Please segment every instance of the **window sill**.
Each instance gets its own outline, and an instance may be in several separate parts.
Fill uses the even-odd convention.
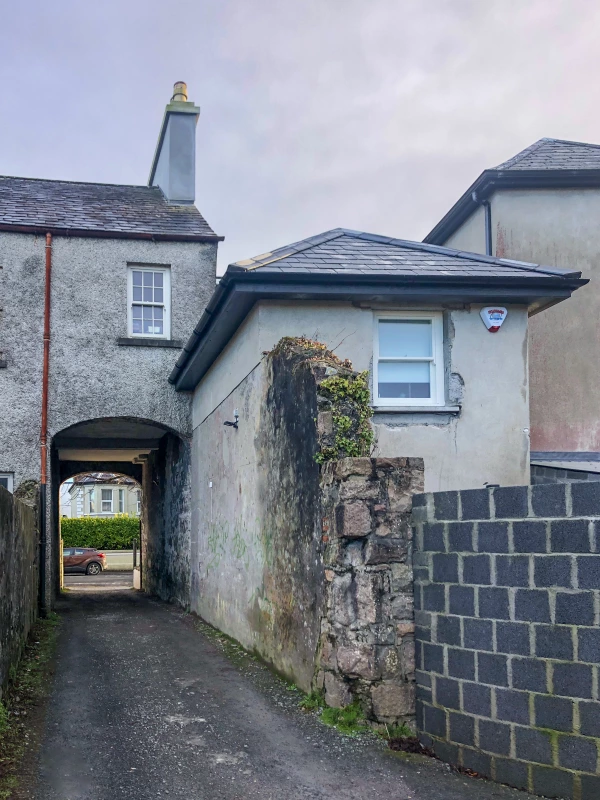
[[[145,347],[158,347],[180,349],[184,346],[182,340],[159,339],[127,337],[119,337],[116,342],[120,346]]]
[[[375,414],[380,413],[424,413],[433,414],[437,413],[450,414],[456,414],[460,412],[462,406],[456,405],[452,405],[450,406],[374,406],[373,410]]]

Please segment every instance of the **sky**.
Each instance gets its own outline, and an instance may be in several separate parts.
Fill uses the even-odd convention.
[[[74,0],[4,2],[0,30],[0,83],[3,95],[0,130],[0,174],[143,185],[147,180],[164,109],[176,80],[187,81],[190,100],[202,107],[197,133],[197,205],[214,230],[226,238],[219,248],[220,272],[231,263],[336,227],[345,227],[420,241],[483,169],[502,162],[543,136],[600,143],[600,106],[598,102],[600,66],[600,4],[593,0],[195,0],[102,0],[101,4]]]

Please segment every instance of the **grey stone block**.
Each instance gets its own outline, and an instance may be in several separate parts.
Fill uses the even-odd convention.
[[[450,552],[472,552],[474,548],[473,545],[473,534],[474,526],[472,522],[452,522],[448,524],[448,540]]]
[[[571,559],[567,556],[544,555],[546,556],[534,556],[534,582],[537,587],[571,587]]]
[[[432,748],[439,759],[447,763],[454,764],[458,764],[459,750],[458,746],[444,741],[436,741],[432,743]]]
[[[473,771],[484,777],[491,777],[492,771],[492,760],[490,756],[477,750],[473,750],[465,747],[463,750],[463,766],[468,769]]]
[[[481,553],[509,553],[508,522],[480,522],[478,525],[477,539],[478,543],[477,550]]]
[[[558,741],[559,761],[560,766],[565,768],[587,772],[595,773],[597,768],[598,750],[595,740],[586,738],[579,736],[561,736]]]
[[[545,658],[563,660],[573,660],[573,644],[571,628],[557,626],[535,625],[535,653],[538,657]]]
[[[600,702],[582,702],[579,704],[580,724],[580,731],[582,735],[600,738]]]
[[[600,516],[600,485],[596,482],[580,482],[571,484],[572,516]]]
[[[445,548],[444,541],[444,525],[440,523],[423,523],[423,550],[425,551],[444,552]]]
[[[568,732],[573,731],[573,717],[574,703],[571,699],[549,696],[551,695],[540,695],[534,697],[535,721],[536,727]]]
[[[454,491],[444,491],[442,492],[435,492],[433,495],[434,499],[435,517],[436,520],[458,520],[458,492]]]
[[[577,567],[579,588],[584,589],[600,589],[600,554],[588,556],[581,556],[577,558]]]
[[[594,775],[581,775],[581,800],[598,800],[600,797],[600,776]]]
[[[533,513],[539,517],[561,517],[566,515],[566,486],[563,482],[559,484],[539,485],[531,487],[531,502]]]
[[[439,616],[437,622],[437,642],[458,646],[460,646],[461,642],[460,621],[459,617],[447,616]]]
[[[422,587],[422,602],[423,610],[435,612],[445,612],[445,593],[443,585],[433,583],[431,584],[424,584]]]
[[[460,491],[462,511],[462,520],[484,520],[490,518],[490,490],[486,489],[473,489]]]
[[[573,791],[573,774],[559,769],[534,766],[532,774],[533,776],[533,790],[537,794],[552,798],[571,798],[574,796]]]
[[[516,755],[518,759],[531,762],[535,762],[543,764],[552,764],[552,747],[550,734],[545,732],[522,727],[515,727],[515,733]]]
[[[515,553],[546,553],[547,547],[546,522],[534,521],[525,520],[513,522],[513,545]]]
[[[477,656],[478,670],[477,674],[479,683],[489,684],[497,686],[508,686],[507,658],[505,655],[479,652]]]
[[[479,615],[484,618],[509,620],[510,616],[508,589],[504,588],[488,587],[482,587],[478,589],[479,603]]]
[[[481,554],[483,555],[467,555],[463,557],[463,582],[467,584],[490,585],[491,581],[490,556]]]
[[[424,731],[434,736],[437,736],[441,738],[446,738],[446,712],[442,709],[431,706],[425,705],[424,710]]]
[[[433,554],[432,560],[433,568],[433,580],[439,582],[458,583],[458,556],[454,553],[446,554],[445,553]]]
[[[583,626],[592,626],[594,623],[594,598],[591,592],[584,592],[572,593],[560,592],[556,594],[555,624],[573,624]]]
[[[479,720],[479,746],[482,750],[501,755],[508,755],[510,751],[510,726],[507,724],[485,720]]]
[[[543,590],[537,590],[517,589],[515,601],[515,619],[523,621],[543,622],[550,623],[550,608],[548,592]]]
[[[449,586],[449,613],[464,616],[474,616],[475,612],[474,593],[474,588],[467,586]]]
[[[509,519],[525,517],[528,515],[528,488],[525,486],[514,486],[497,488],[493,490],[493,496],[495,507],[495,516],[499,519]]]
[[[437,705],[451,709],[460,710],[459,685],[458,681],[452,679],[437,677],[435,680],[435,700]]]
[[[590,665],[573,663],[558,663],[553,665],[553,684],[554,694],[569,697],[588,698],[592,698],[592,668]]]
[[[478,683],[473,683],[465,682],[462,687],[463,689],[463,711],[485,717],[491,717],[491,689]]]
[[[496,583],[499,586],[514,587],[527,587],[529,584],[529,557],[521,555],[500,555],[496,557]]]
[[[588,529],[588,520],[583,520],[568,519],[551,521],[550,528],[551,551],[557,553],[590,553],[590,543]]]
[[[448,648],[448,675],[455,678],[473,681],[475,680],[475,653],[472,651],[454,648]]]
[[[449,716],[450,736],[450,740],[457,743],[474,746],[474,735],[475,731],[474,718],[463,714],[451,712]]]
[[[493,651],[493,626],[491,621],[471,618],[465,618],[463,624],[464,639],[463,646],[468,649],[484,650],[489,651]]]
[[[428,494],[426,493],[413,494],[413,508],[418,507],[423,507],[427,505]]]
[[[526,764],[509,759],[496,758],[495,763],[495,780],[500,783],[506,784],[522,790],[526,790],[528,786],[528,769]]]
[[[520,655],[530,655],[530,626],[524,623],[506,622],[498,622],[496,626],[496,641],[498,652]]]
[[[577,632],[578,640],[578,661],[596,664],[600,664],[600,628],[579,628]]]
[[[544,662],[534,658],[515,658],[512,662],[512,669],[513,687],[538,693],[547,693],[548,691],[546,666]]]
[[[529,706],[529,693],[520,691],[496,689],[496,709],[498,719],[521,724],[528,725],[530,721]]]

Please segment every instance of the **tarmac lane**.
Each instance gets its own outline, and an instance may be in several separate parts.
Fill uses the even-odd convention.
[[[55,675],[43,732],[35,785],[28,796],[41,800],[265,800],[364,800],[368,798],[407,800],[524,800],[524,793],[455,773],[435,759],[393,753],[375,736],[348,737],[322,724],[315,715],[299,709],[299,695],[259,662],[241,651],[236,659],[226,655],[221,644],[192,615],[131,590],[73,592],[60,599],[57,609],[62,617]]]

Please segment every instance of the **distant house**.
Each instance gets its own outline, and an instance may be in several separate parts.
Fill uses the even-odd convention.
[[[75,518],[86,516],[109,518],[121,514],[140,516],[141,512],[141,490],[135,481],[127,477],[101,473],[86,475],[75,479],[68,490],[70,501],[70,517]]]
[[[544,138],[494,168],[485,170],[425,238],[424,242],[501,257],[559,265],[579,271],[591,282],[568,303],[555,306],[530,320],[529,353],[531,407],[531,448],[534,480],[600,478],[600,325],[600,226],[600,145]]]

